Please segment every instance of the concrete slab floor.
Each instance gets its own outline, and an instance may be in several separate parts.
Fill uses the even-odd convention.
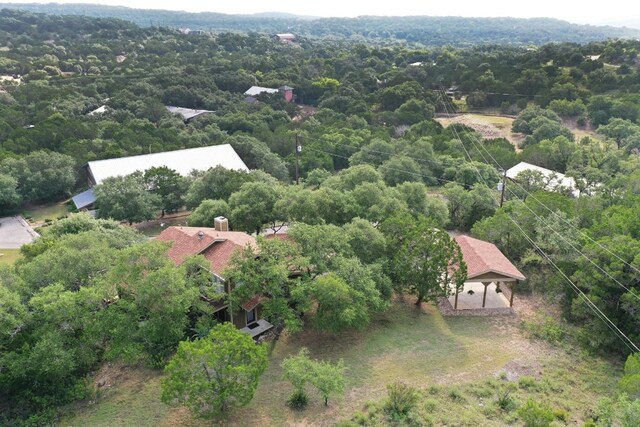
[[[38,235],[24,219],[20,216],[16,216],[12,217],[6,217],[0,218],[0,248],[7,249],[18,249],[23,245],[27,243],[31,243]]]
[[[466,282],[463,289],[458,296],[458,300],[457,309],[481,309],[484,289],[484,285],[479,282]],[[486,303],[484,308],[509,308],[509,301],[502,292],[496,293],[496,283],[491,283],[487,288]],[[455,303],[455,295],[451,295],[448,299],[453,307]],[[474,291],[472,295],[467,292],[470,290]]]

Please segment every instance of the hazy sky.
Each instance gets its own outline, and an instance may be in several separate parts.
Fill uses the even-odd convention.
[[[234,1],[208,0],[196,0],[181,2],[173,0],[61,0],[57,3],[97,3],[109,5],[119,5],[137,8],[180,10],[193,12],[208,11],[226,13],[251,13],[271,11],[317,16],[341,16],[350,17],[362,15],[396,15],[467,16],[506,16],[527,18],[532,17],[551,17],[578,23],[599,24],[608,23],[629,25],[640,21],[640,13],[632,0],[610,0],[594,2],[587,1],[539,0],[530,1],[508,0],[461,0],[455,1],[395,0],[391,1],[369,0],[342,1],[330,0],[317,1],[307,0],[238,0]],[[31,2],[48,3],[52,0],[0,0],[0,2],[22,3]]]

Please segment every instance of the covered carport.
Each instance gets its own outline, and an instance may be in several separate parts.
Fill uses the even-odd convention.
[[[467,266],[467,278],[462,289],[453,292],[453,295],[448,298],[454,310],[499,309],[513,307],[513,287],[521,280],[525,280],[525,276],[516,268],[494,244],[467,236],[462,235],[454,237],[460,247],[463,258]]]

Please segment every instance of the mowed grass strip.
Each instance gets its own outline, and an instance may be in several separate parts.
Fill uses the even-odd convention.
[[[70,213],[67,206],[61,203],[56,203],[58,204],[39,206],[34,206],[28,207],[24,213],[24,216],[32,222],[39,222],[47,220],[52,220],[52,221],[65,216]]]
[[[20,257],[20,249],[0,249],[0,265],[5,265],[9,266],[14,264]]]

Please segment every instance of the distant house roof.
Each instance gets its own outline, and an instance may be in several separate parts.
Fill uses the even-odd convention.
[[[166,106],[168,111],[173,114],[178,114],[183,117],[183,120],[187,121],[192,119],[203,114],[209,113],[213,113],[215,111],[207,110],[202,110],[185,108],[181,107],[171,106]]]
[[[521,162],[506,171],[506,176],[511,179],[515,179],[522,171],[536,171],[542,174],[544,177],[549,178],[555,175],[555,179],[551,180],[550,184],[553,188],[559,186],[571,189],[574,196],[578,196],[579,192],[577,189],[575,180],[561,173],[531,164],[525,162]]]
[[[72,199],[77,209],[82,209],[87,207],[91,205],[96,202],[96,197],[93,189],[90,189],[76,195]]]
[[[230,144],[218,145],[157,153],[88,162],[88,169],[95,184],[99,184],[106,178],[117,176],[125,176],[137,171],[143,172],[153,167],[160,167],[164,166],[174,170],[183,176],[187,176],[192,170],[204,171],[219,166],[233,170],[248,171],[247,167]]]
[[[109,106],[108,108],[106,105],[103,105],[88,113],[86,114],[89,116],[97,115],[99,114],[103,114],[108,111]]]
[[[249,96],[247,96],[244,100],[244,102],[251,104],[258,102],[258,101],[255,97]]]
[[[422,66],[425,64],[422,62],[413,62],[415,63],[410,63],[409,66],[415,66],[413,67]]]
[[[276,232],[271,228],[266,229],[263,233],[263,236],[267,239],[279,239],[287,241],[293,241],[288,234],[290,227],[286,225],[282,225]]]
[[[513,279],[524,280],[525,277],[506,257],[494,244],[467,236],[463,235],[459,235],[454,238],[461,249],[464,260],[467,266],[467,280],[471,281],[475,278],[491,273]]]
[[[275,37],[282,40],[291,40],[295,39],[295,35],[291,33],[278,33],[280,34],[275,34]]]
[[[213,228],[199,227],[175,227],[171,226],[164,230],[156,239],[162,241],[172,241],[173,243],[167,255],[178,265],[182,263],[190,256],[201,254],[211,263],[211,270],[220,276],[229,264],[232,257],[235,252],[244,248],[248,245],[257,249],[256,239],[246,233],[229,231],[225,232],[219,231]]]
[[[294,90],[294,88],[287,85],[285,85],[278,88],[279,91],[283,91]]]
[[[277,93],[280,91],[277,89],[275,89],[257,86],[253,86],[248,89],[248,90],[244,92],[244,95],[252,96],[256,96],[262,93],[267,93],[272,94]]]

